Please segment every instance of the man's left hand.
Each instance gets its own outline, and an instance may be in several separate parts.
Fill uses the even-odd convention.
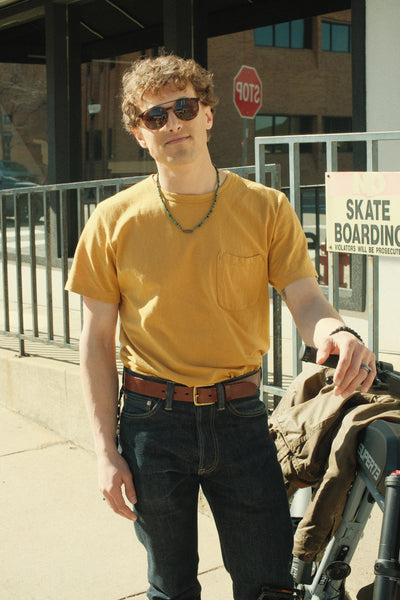
[[[335,394],[346,398],[358,388],[361,387],[361,392],[367,392],[373,383],[376,375],[376,359],[375,354],[368,349],[363,343],[350,333],[346,332],[340,332],[325,338],[318,349],[317,356],[317,363],[321,364],[327,359],[330,354],[340,355],[334,378],[335,390]]]

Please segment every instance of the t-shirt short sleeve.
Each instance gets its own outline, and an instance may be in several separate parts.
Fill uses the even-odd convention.
[[[109,229],[105,226],[101,210],[99,205],[89,219],[80,237],[75,253],[73,262],[66,286],[66,289],[75,293],[108,303],[120,303],[120,293],[117,275],[115,253]]]

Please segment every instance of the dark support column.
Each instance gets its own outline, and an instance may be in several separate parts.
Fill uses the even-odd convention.
[[[64,4],[50,3],[46,5],[46,44],[47,68],[48,134],[49,168],[49,183],[55,183],[69,182],[81,179],[81,75],[79,29],[79,17],[73,7]]]
[[[366,63],[365,30],[366,26],[365,11],[365,0],[352,0],[351,6],[352,8],[352,78],[353,132],[366,132]],[[364,143],[354,144],[354,170],[365,170],[366,166],[366,151]]]
[[[82,175],[81,136],[81,72],[79,26],[79,18],[78,9],[64,4],[48,3],[46,7],[46,40],[47,74],[48,128],[48,154],[49,158],[48,173],[49,183],[66,183],[81,180]],[[77,207],[76,198],[68,196],[67,201],[68,239],[68,250],[69,256],[73,253],[78,236],[77,223]],[[60,233],[60,211],[58,202],[54,202],[52,213]],[[57,234],[57,254],[60,255],[59,241],[61,236]]]
[[[69,16],[68,22],[69,26],[69,39],[70,41],[68,49],[69,57],[69,76],[68,80],[69,90],[69,134],[70,146],[69,150],[70,164],[70,175],[69,182],[82,181],[82,136],[81,97],[82,92],[81,71],[80,22],[79,8],[70,5],[68,10]]]
[[[173,53],[185,58],[192,58],[204,67],[207,68],[207,10],[205,0],[164,0],[163,5],[164,41],[164,46],[167,53]]]

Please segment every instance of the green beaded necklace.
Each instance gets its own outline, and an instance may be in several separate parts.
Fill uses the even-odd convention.
[[[193,233],[197,229],[203,225],[205,221],[209,218],[215,206],[217,199],[220,186],[220,180],[219,173],[218,169],[214,166],[217,176],[217,185],[216,189],[213,203],[210,209],[204,219],[192,229],[184,229],[174,218],[170,212],[163,197],[160,186],[159,181],[159,175],[157,172],[156,178],[156,182],[158,193],[162,203],[167,215],[174,224],[184,233]]]

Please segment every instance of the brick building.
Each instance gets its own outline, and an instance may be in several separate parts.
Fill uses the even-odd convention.
[[[220,100],[210,143],[211,154],[218,167],[254,164],[254,135],[277,135],[350,131],[352,112],[351,33],[351,10],[300,20],[208,39],[208,67],[214,72],[216,89]],[[132,54],[82,64],[82,138],[83,179],[99,179],[148,173],[155,169],[152,160],[122,128],[119,95],[121,76],[128,64],[140,54]],[[8,125],[7,134],[23,138],[11,147],[10,159],[29,164],[29,170],[38,172],[40,182],[46,182],[47,161],[46,114],[43,108],[46,98],[44,79],[44,67],[39,65],[19,65],[18,70],[25,69],[28,74],[25,81],[32,81],[32,71],[40,74],[40,88],[35,90],[36,96],[42,89],[43,101],[38,112],[34,114],[28,102],[25,106],[25,116],[19,110],[19,121]],[[262,81],[263,89],[262,106],[254,119],[249,120],[247,151],[247,158],[243,154],[243,122],[233,102],[233,80],[242,65],[250,65],[256,69]],[[310,152],[303,152],[302,184],[322,183],[324,163],[323,148],[319,147]],[[283,147],[268,148],[266,162],[282,164],[283,184],[287,178],[287,155]],[[0,100],[0,108],[5,122],[15,95],[11,86],[8,92],[3,90]],[[351,154],[344,147],[339,160],[351,162]],[[11,70],[13,65],[0,65],[0,81],[4,79],[5,69]],[[24,84],[21,77],[18,86]]]
[[[276,135],[351,131],[352,104],[351,61],[351,11],[342,11],[323,16],[209,39],[208,43],[209,69],[214,73],[216,89],[220,102],[217,110],[210,145],[211,155],[218,166],[237,166],[243,163],[243,121],[233,102],[233,80],[242,65],[250,65],[256,68],[263,85],[262,106],[254,119],[249,120],[247,164],[254,164],[254,135]],[[153,163],[129,135],[122,131],[119,106],[117,98],[119,81],[126,65],[135,55],[120,56],[115,62],[91,63],[85,70],[83,99],[83,128],[87,133],[84,141],[86,162],[85,177],[92,178],[146,173],[154,169]],[[311,153],[305,152],[303,158],[306,164],[304,184],[315,183],[324,165],[321,147]],[[284,181],[287,171],[285,148],[278,148],[266,156],[266,162],[281,162]],[[95,115],[89,116],[88,107],[90,101],[101,106],[101,111]],[[342,159],[349,160],[348,152],[343,152]]]

